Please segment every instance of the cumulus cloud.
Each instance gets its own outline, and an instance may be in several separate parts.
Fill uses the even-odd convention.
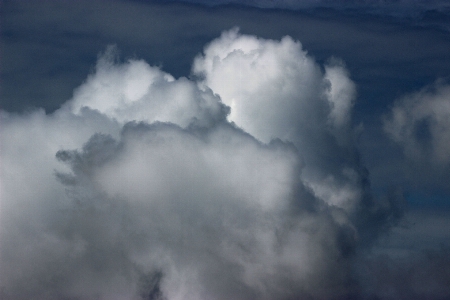
[[[302,48],[301,43],[285,36],[281,41],[259,39],[253,36],[240,35],[237,28],[222,34],[221,38],[210,43],[204,50],[204,55],[196,57],[192,71],[200,78],[204,78],[201,82],[201,86],[210,88],[221,97],[222,101],[232,109],[228,119],[246,131],[264,142],[277,138],[294,143],[306,163],[302,174],[303,178],[314,190],[317,195],[329,203],[348,210],[355,208],[355,204],[363,193],[360,181],[362,176],[353,141],[354,134],[351,129],[351,110],[355,95],[355,87],[342,63],[335,59],[325,67],[325,72]]]
[[[359,285],[352,271],[353,258],[371,229],[373,234],[399,215],[392,197],[379,204],[371,197],[367,173],[359,161],[351,120],[351,111],[355,96],[355,88],[343,64],[335,59],[322,68],[303,50],[300,43],[288,37],[278,41],[260,39],[231,30],[209,44],[195,60],[193,70],[195,80],[176,78],[141,60],[118,61],[112,47],[100,57],[95,70],[59,110],[47,115],[41,109],[20,115],[2,111],[1,142],[2,163],[1,198],[1,299],[339,299],[359,295]]]
[[[427,87],[418,92],[408,95],[397,101],[391,109],[389,113],[384,116],[384,129],[391,139],[402,147],[406,155],[413,160],[423,162],[423,161],[431,163],[435,165],[446,166],[450,163],[450,86],[439,82],[431,86]]]
[[[118,58],[117,48],[110,46],[98,62],[95,71],[82,86],[75,90],[74,98],[67,104],[76,115],[84,108],[90,108],[122,123],[133,121],[144,121],[150,123],[157,121],[174,123],[184,127],[192,123],[205,126],[210,125],[219,120],[224,118],[228,112],[228,108],[218,101],[211,92],[202,92],[196,87],[195,83],[185,78],[177,79],[155,67],[150,66],[142,60],[132,60],[120,65],[114,64]]]

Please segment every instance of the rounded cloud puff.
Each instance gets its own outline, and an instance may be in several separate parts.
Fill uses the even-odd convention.
[[[175,79],[169,74],[165,73],[158,68],[149,66],[144,60],[130,60],[123,64],[115,64],[118,55],[115,46],[110,46],[99,60],[96,67],[95,73],[91,75],[83,85],[75,90],[73,99],[66,104],[75,114],[79,114],[82,108],[88,108],[99,112],[122,123],[133,121],[158,122],[170,122],[185,127],[192,123],[199,125],[206,126],[225,118],[229,110],[209,91],[202,91],[197,88],[195,83],[185,78]]]
[[[194,74],[203,79],[200,84],[213,90],[231,110],[228,119],[265,143],[276,138],[294,143],[305,161],[305,168],[303,172],[303,178],[313,189],[317,195],[329,203],[351,211],[362,194],[362,188],[359,181],[362,176],[355,151],[351,126],[351,111],[355,95],[355,87],[342,63],[335,59],[323,72],[318,64],[303,50],[299,42],[286,37],[279,41],[260,39],[254,36],[240,35],[237,28],[224,33],[205,48],[204,55],[196,57],[193,67]]]

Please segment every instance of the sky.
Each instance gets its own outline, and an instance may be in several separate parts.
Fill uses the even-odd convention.
[[[255,0],[241,1],[172,0],[4,1],[0,5],[0,299],[128,299],[132,300],[313,299],[450,299],[450,5],[445,1],[404,0],[400,1]]]

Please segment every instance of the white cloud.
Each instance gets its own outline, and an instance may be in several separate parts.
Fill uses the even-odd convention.
[[[175,78],[139,60],[116,63],[112,49],[100,58],[95,71],[62,108],[47,116],[42,110],[19,115],[2,112],[1,141],[2,166],[1,195],[1,299],[250,299],[332,298],[356,294],[351,263],[358,241],[358,235],[366,232],[359,215],[369,216],[370,230],[383,223],[389,214],[389,205],[380,213],[368,195],[367,177],[358,161],[351,125],[351,110],[354,99],[354,86],[343,66],[336,64],[325,67],[325,71],[301,49],[301,44],[287,37],[280,41],[264,40],[232,30],[211,43],[195,61],[194,71],[204,76],[201,82]]]
[[[282,298],[291,293],[307,293],[315,295],[330,295],[346,281],[342,278],[331,278],[330,269],[342,264],[332,259],[342,255],[333,237],[340,229],[327,212],[308,213],[303,211],[297,218],[288,211],[299,188],[296,181],[299,161],[295,151],[283,144],[263,146],[251,137],[228,125],[218,126],[205,133],[186,131],[172,125],[156,124],[127,125],[119,143],[108,142],[108,138],[98,136],[91,139],[83,152],[60,152],[59,157],[71,164],[78,185],[74,186],[74,195],[90,190],[95,196],[76,197],[88,211],[92,209],[101,221],[99,232],[92,237],[88,234],[98,221],[86,227],[86,231],[77,231],[88,244],[111,247],[113,251],[121,251],[139,269],[148,270],[161,269],[164,274],[161,289],[169,299],[246,299],[251,295],[264,299]],[[283,286],[285,279],[298,285],[294,290]],[[321,287],[315,286],[317,278],[324,278]],[[76,222],[95,222],[81,217]],[[116,211],[116,201],[124,211]],[[97,148],[102,150],[99,163]],[[100,235],[104,241],[92,240]],[[110,153],[109,157],[103,157],[104,153]],[[316,232],[312,236],[308,231]]]
[[[301,124],[307,126],[308,121],[318,117],[309,113],[321,114],[324,109],[319,108],[323,103],[315,100],[321,91],[321,73],[319,68],[301,47],[301,43],[293,41],[290,37],[283,38],[280,42],[276,41],[259,39],[254,36],[240,35],[236,29],[222,33],[221,38],[217,39],[207,46],[204,51],[205,55],[196,58],[193,68],[194,73],[205,76],[203,83],[219,95],[224,103],[231,107],[231,112],[229,119],[262,141],[267,142],[274,138],[279,138],[285,140],[293,140],[297,138],[298,128]]]
[[[386,133],[397,143],[402,147],[406,155],[413,160],[430,162],[436,165],[447,165],[450,161],[450,86],[436,82],[435,86],[427,87],[418,92],[408,95],[397,101],[388,114],[384,116],[384,128]]]
[[[201,86],[210,88],[219,95],[224,103],[232,108],[228,119],[263,142],[268,142],[272,139],[277,138],[294,143],[305,161],[305,167],[302,178],[313,188],[317,195],[331,204],[351,210],[359,199],[362,192],[358,180],[349,180],[345,173],[351,172],[358,173],[359,166],[355,159],[353,136],[351,125],[351,111],[355,97],[355,87],[342,63],[337,60],[325,67],[325,74],[320,67],[302,48],[301,43],[285,36],[281,41],[259,39],[254,36],[242,35],[234,28],[212,42],[205,48],[203,56],[198,56],[194,62],[193,73],[203,79]]]
[[[1,151],[7,162],[17,159],[13,166],[3,166],[2,197],[2,284],[6,298],[58,299],[62,297],[88,299],[96,295],[102,299],[133,299],[141,292],[149,293],[155,290],[141,282],[163,273],[158,289],[169,299],[246,299],[250,296],[265,299],[283,298],[293,293],[328,297],[345,286],[347,273],[341,251],[335,237],[347,224],[338,225],[326,211],[293,213],[289,211],[293,204],[314,199],[297,181],[300,161],[293,147],[280,143],[264,145],[243,132],[227,124],[188,130],[169,124],[127,124],[117,141],[109,135],[96,134],[78,151],[57,151],[67,147],[79,148],[89,131],[109,132],[117,138],[118,124],[86,109],[80,117],[61,110],[48,117],[39,112],[22,118],[5,119],[4,132],[18,134],[2,139],[17,150],[21,144],[33,146],[26,152]],[[55,152],[59,160],[69,165],[69,172],[54,159]],[[54,176],[55,168],[58,172],[59,183]],[[9,173],[17,169],[20,176]]]
[[[122,123],[133,121],[144,121],[150,123],[156,121],[174,123],[183,127],[193,123],[200,125],[206,125],[224,119],[229,110],[209,91],[203,92],[196,87],[195,83],[185,78],[176,79],[169,74],[165,73],[156,67],[152,67],[142,60],[130,60],[123,64],[114,64],[118,54],[115,47],[110,46],[105,53],[99,60],[96,67],[95,73],[90,76],[84,84],[75,90],[73,99],[66,104],[77,115],[84,106],[97,111]]]

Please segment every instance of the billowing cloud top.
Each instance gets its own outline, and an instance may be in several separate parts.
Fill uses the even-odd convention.
[[[83,107],[98,111],[105,115],[122,123],[133,121],[140,121],[151,123],[156,121],[163,122],[170,122],[185,127],[190,124],[205,126],[210,126],[216,122],[224,119],[229,110],[215,97],[211,91],[204,92],[199,90],[195,83],[184,78],[176,80],[170,75],[155,67],[151,67],[145,62],[141,60],[131,60],[122,65],[115,65],[114,62],[118,55],[115,47],[109,47],[106,52],[98,61],[95,74],[89,77],[85,83],[75,91],[73,99],[68,104],[72,112],[79,115]]]
[[[400,215],[395,196],[377,201],[371,196],[367,173],[359,160],[351,120],[351,112],[355,97],[355,87],[343,63],[335,59],[325,66],[319,66],[302,48],[300,43],[287,37],[277,41],[243,35],[234,28],[210,43],[193,63],[193,80],[173,77],[139,59],[117,63],[113,49],[109,49],[99,60],[94,73],[74,92],[73,98],[52,114],[46,115],[41,109],[20,115],[2,112],[1,143],[2,158],[1,257],[1,299],[327,299],[341,299],[364,294],[363,286],[354,272],[357,253],[376,235]]]
[[[266,142],[276,138],[294,143],[305,161],[304,178],[315,191],[316,195],[328,202],[343,208],[349,209],[354,207],[354,201],[361,197],[361,191],[358,185],[358,166],[353,152],[352,133],[350,126],[351,110],[355,94],[355,87],[342,64],[336,62],[326,66],[324,75],[319,65],[302,50],[301,44],[287,37],[277,41],[259,39],[253,36],[241,36],[236,29],[223,33],[220,39],[213,41],[205,50],[205,54],[196,58],[193,68],[194,74],[203,79],[200,85],[208,87],[221,96],[222,101],[231,108],[230,120],[261,141]],[[322,163],[332,157],[332,162]]]

